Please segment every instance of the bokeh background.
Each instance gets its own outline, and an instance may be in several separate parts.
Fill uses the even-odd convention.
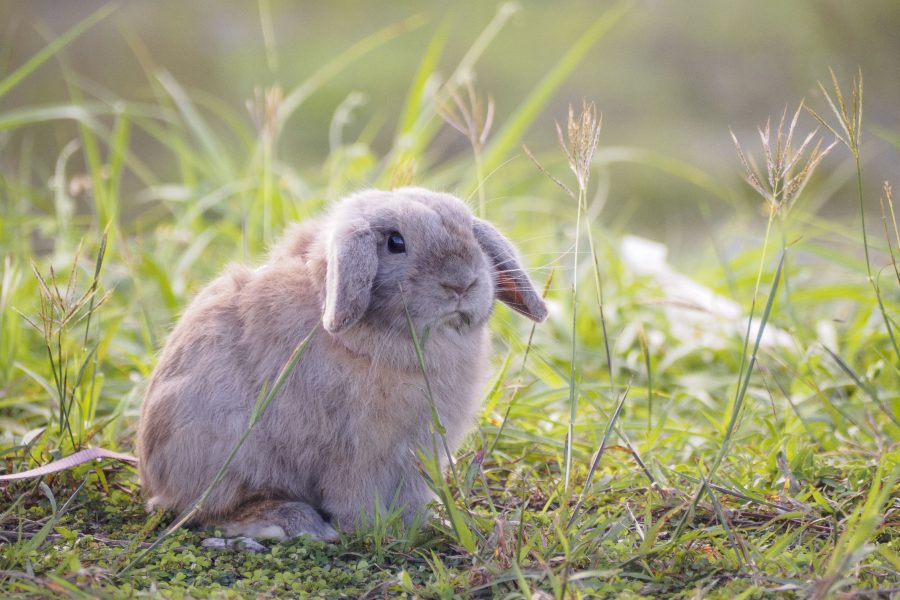
[[[821,111],[825,108],[816,81],[828,82],[830,65],[845,82],[860,68],[865,79],[865,150],[867,195],[874,219],[881,182],[895,172],[900,157],[892,131],[900,130],[900,4],[894,0],[813,0],[742,2],[695,0],[688,2],[639,1],[587,55],[541,113],[524,139],[534,150],[554,150],[554,121],[564,121],[568,103],[593,100],[603,115],[602,147],[609,153],[626,146],[687,163],[710,175],[731,197],[726,201],[682,180],[629,162],[617,166],[609,181],[610,196],[599,218],[619,230],[642,234],[667,243],[682,261],[696,253],[697,202],[707,202],[715,222],[732,222],[735,211],[758,211],[759,201],[743,184],[728,128],[756,149],[755,127],[804,99]],[[501,4],[481,1],[364,3],[342,0],[320,3],[267,0],[259,2],[127,2],[65,50],[65,61],[97,97],[153,100],[145,69],[163,69],[212,111],[221,106],[251,123],[244,105],[257,87],[277,84],[289,91],[335,56],[372,32],[416,14],[425,22],[369,53],[327,82],[293,115],[280,139],[280,158],[306,172],[322,169],[329,153],[329,131],[337,108],[353,94],[354,109],[344,134],[348,139],[367,131],[375,157],[389,149],[401,106],[430,41],[445,27],[448,41],[440,63],[444,75],[454,67]],[[475,66],[476,88],[496,99],[496,124],[508,116],[611,1],[545,2],[523,0]],[[0,29],[4,38],[0,72],[24,62],[54,37],[105,3],[97,0],[73,2],[3,0],[0,4]],[[49,62],[1,101],[5,109],[71,100],[58,62]],[[852,168],[846,154],[834,155],[818,179],[824,211],[833,217],[854,215]],[[76,135],[75,124],[54,122],[26,132],[33,137],[35,163],[45,162],[48,174],[66,142]],[[435,162],[471,157],[466,138],[445,127],[430,150]],[[135,149],[158,173],[176,175],[170,154],[140,147],[141,137],[134,138]],[[125,182],[121,202],[126,218],[137,219],[143,214],[134,197],[138,190]],[[539,174],[522,155],[505,165],[524,184]],[[9,147],[21,133],[13,132],[0,140]],[[504,190],[490,187],[491,198],[502,197]]]

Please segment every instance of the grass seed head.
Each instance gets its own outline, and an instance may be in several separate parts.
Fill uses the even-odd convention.
[[[474,149],[481,150],[484,146],[492,126],[494,114],[494,102],[492,97],[488,96],[486,101],[475,89],[470,76],[465,82],[465,96],[461,97],[457,90],[452,90],[449,95],[454,104],[444,103],[438,109],[440,114],[449,125],[467,137]]]
[[[567,157],[570,167],[575,175],[579,185],[579,190],[587,191],[593,157],[599,142],[599,137],[602,125],[602,116],[598,116],[594,103],[583,99],[581,114],[576,118],[573,106],[569,106],[567,129],[568,141],[564,138],[562,130],[557,122],[557,128],[558,140]]]
[[[766,125],[758,130],[765,160],[766,176],[763,176],[752,156],[746,154],[733,132],[731,134],[740,161],[745,171],[746,180],[766,201],[771,210],[778,212],[789,210],[807,183],[817,166],[833,147],[833,143],[823,149],[821,139],[815,140],[818,128],[807,135],[795,150],[794,145],[794,136],[799,116],[805,105],[801,102],[786,128],[787,108],[783,112],[776,129],[772,131],[771,120],[767,120]]]
[[[840,86],[836,75],[833,70],[829,67],[834,95],[834,99],[820,81],[818,85],[824,97],[835,116],[838,122],[838,127],[834,127],[815,111],[807,106],[807,111],[823,126],[827,129],[842,143],[850,150],[854,157],[859,158],[862,124],[862,108],[863,86],[862,73],[860,69],[858,76],[851,80],[849,106]]]
[[[246,105],[257,131],[264,136],[272,136],[275,132],[279,111],[283,98],[283,91],[279,85],[268,88],[255,87],[254,92],[254,97],[246,102]]]

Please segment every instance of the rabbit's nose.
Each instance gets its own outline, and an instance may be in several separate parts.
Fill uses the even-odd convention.
[[[442,288],[454,294],[458,297],[461,297],[475,285],[478,278],[474,278],[465,283],[453,282],[444,282],[440,284]]]

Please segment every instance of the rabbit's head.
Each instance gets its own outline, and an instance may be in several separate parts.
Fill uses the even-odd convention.
[[[459,331],[482,326],[488,319],[495,298],[535,321],[541,321],[547,316],[547,309],[522,267],[512,244],[490,224],[474,217],[468,207],[454,196],[418,188],[403,188],[391,191],[368,191],[353,195],[341,201],[330,214],[319,238],[326,263],[323,324],[327,332],[337,333],[361,322],[373,328],[396,332],[407,328],[406,311],[417,329],[453,328]]]

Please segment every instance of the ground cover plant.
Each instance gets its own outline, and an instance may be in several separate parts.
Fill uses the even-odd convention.
[[[503,4],[459,57],[445,55],[446,28],[415,15],[350,44],[298,84],[261,86],[244,107],[228,105],[174,77],[130,40],[146,75],[143,100],[124,100],[82,76],[66,57],[69,46],[116,12],[105,7],[64,32],[48,34],[45,47],[0,75],[0,463],[5,474],[22,471],[92,446],[131,452],[143,386],[167,333],[191,295],[231,260],[258,261],[286,224],[316,214],[329,202],[362,187],[413,184],[454,191],[517,242],[552,311],[547,323],[531,328],[500,307],[494,317],[495,375],[484,394],[482,416],[450,470],[423,461],[422,473],[437,494],[432,520],[409,529],[390,511],[370,528],[329,544],[306,540],[220,548],[202,545],[213,533],[178,527],[179,515],[145,512],[132,465],[97,461],[42,478],[1,484],[0,499],[0,588],[4,597],[661,597],[888,597],[900,593],[900,331],[900,232],[889,182],[875,199],[866,192],[867,137],[900,138],[863,118],[865,72],[830,73],[826,63],[814,97],[775,99],[792,107],[761,120],[758,135],[734,132],[733,170],[747,181],[741,188],[680,158],[604,145],[602,107],[578,96],[556,117],[559,129],[535,134],[536,120],[565,82],[634,6],[620,3],[598,13],[507,116],[498,119],[489,83],[475,76],[482,55],[516,12],[516,5]],[[410,81],[387,150],[375,149],[385,126],[379,118],[351,127],[361,99],[352,95],[333,109],[327,152],[314,164],[294,164],[282,150],[291,117],[350,64],[426,26],[435,32]],[[696,187],[700,220],[694,235],[709,251],[687,278],[666,263],[663,250],[601,220],[604,207],[616,200],[615,173],[636,166],[645,174]],[[68,91],[68,102],[10,107],[3,101],[42,69],[56,69]],[[53,157],[36,154],[31,133],[50,126],[62,132]],[[727,205],[749,191],[756,208],[713,221],[711,202]],[[853,220],[827,217],[820,208],[831,196],[855,210]],[[437,141],[452,133],[465,149],[447,156]],[[268,3],[259,3],[264,33]]]

